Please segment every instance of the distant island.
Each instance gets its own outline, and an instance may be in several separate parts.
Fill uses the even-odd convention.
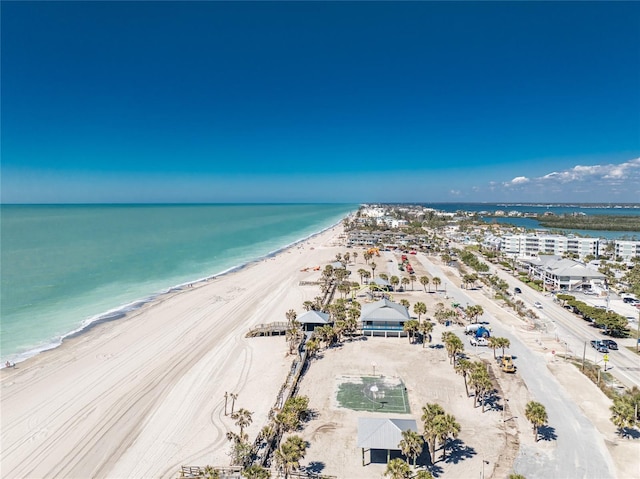
[[[540,224],[545,227],[591,230],[599,230],[640,232],[640,216],[606,215],[538,215],[537,219]]]

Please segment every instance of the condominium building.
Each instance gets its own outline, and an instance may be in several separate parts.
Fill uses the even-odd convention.
[[[502,237],[501,250],[508,254],[521,257],[534,257],[541,253],[561,256],[567,253],[576,254],[578,257],[583,258],[588,255],[598,256],[600,239],[596,238],[588,238],[576,237],[572,235],[567,236],[548,234],[509,234]]]
[[[640,257],[640,241],[615,240],[615,257],[621,257],[624,261],[628,261],[634,257]]]

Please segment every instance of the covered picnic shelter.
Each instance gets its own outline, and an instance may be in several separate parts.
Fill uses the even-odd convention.
[[[392,450],[399,451],[400,449],[399,445],[402,439],[402,432],[408,430],[418,432],[416,421],[412,419],[403,419],[381,418],[365,417],[367,418],[358,418],[358,432],[357,447],[361,448],[362,452],[362,465],[365,466],[365,449],[371,450],[375,449],[387,451],[387,462],[389,462]]]

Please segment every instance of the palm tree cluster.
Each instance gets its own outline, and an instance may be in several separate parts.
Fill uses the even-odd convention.
[[[306,453],[307,444],[300,436],[294,435],[287,438],[277,449],[274,456],[277,468],[284,474],[284,478],[288,479],[290,472],[300,469],[300,460],[303,459]]]
[[[629,436],[629,431],[627,430],[640,424],[640,418],[639,414],[640,406],[640,390],[635,386],[631,389],[626,391],[623,396],[618,396],[613,399],[613,404],[610,408],[612,413],[611,420],[618,429],[618,433],[622,436]]]
[[[424,434],[424,440],[428,445],[432,463],[435,463],[434,459],[437,443],[441,444],[443,453],[442,458],[446,458],[446,449],[447,443],[450,438],[455,438],[459,435],[461,428],[453,415],[446,413],[442,407],[436,403],[427,403],[422,409],[423,413],[421,418],[423,422]]]
[[[434,313],[434,317],[440,324],[444,324],[447,321],[451,321],[457,324],[461,324],[461,320],[458,312],[453,309],[445,307],[444,303],[440,302],[436,304],[436,309]]]
[[[227,438],[232,444],[230,453],[232,465],[248,466],[254,453],[253,445],[248,441],[248,435],[244,433],[244,429],[252,423],[252,413],[244,408],[242,408],[231,414],[231,418],[235,420],[235,423],[240,429],[238,433],[229,430],[226,435]]]
[[[465,315],[466,315],[470,322],[474,322],[476,323],[478,322],[478,318],[484,314],[484,309],[479,305],[470,305],[472,306],[467,306],[464,311],[465,311]]]
[[[538,440],[538,431],[541,426],[547,423],[548,418],[547,413],[545,407],[541,403],[534,401],[530,401],[526,404],[525,411],[525,415],[527,419],[531,423],[533,428],[534,436],[536,443]]]
[[[469,387],[472,387],[474,391],[474,408],[479,404],[482,404],[482,412],[484,412],[484,399],[493,389],[493,384],[488,372],[486,364],[480,361],[470,361],[466,359],[459,359],[454,366],[456,373],[462,375],[464,380],[467,397],[469,396]]]
[[[446,331],[442,333],[442,341],[444,344],[450,360],[450,364],[454,364],[454,362],[458,354],[459,353],[464,350],[464,345],[461,339],[457,335],[450,331]]]
[[[289,345],[289,354],[292,354],[296,347],[299,342],[304,338],[304,334],[302,331],[301,324],[297,320],[297,313],[292,309],[286,312],[287,321],[286,338]]]
[[[493,349],[494,355],[494,359],[497,359],[495,351],[498,348],[502,348],[502,357],[505,353],[505,349],[510,347],[510,340],[506,338],[502,337],[490,337],[488,340],[488,344],[489,348]]]

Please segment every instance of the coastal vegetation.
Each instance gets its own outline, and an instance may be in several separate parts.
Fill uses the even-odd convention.
[[[619,231],[640,232],[640,215],[631,216],[619,215],[538,215],[536,219],[542,226],[551,228],[572,229],[608,231]]]

